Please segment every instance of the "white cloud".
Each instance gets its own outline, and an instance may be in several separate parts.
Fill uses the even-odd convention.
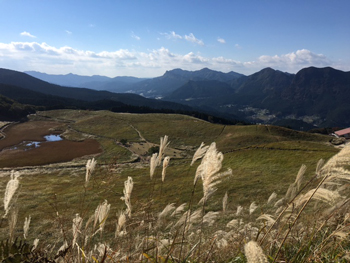
[[[69,35],[73,34],[72,33],[71,31],[67,30],[64,31]]]
[[[184,37],[187,41],[203,46],[204,44],[204,42],[203,41],[196,38],[193,34],[193,33],[188,34],[190,35],[185,35],[185,37]]]
[[[0,68],[7,68],[21,71],[30,70],[34,70],[54,74],[63,74],[72,73],[84,75],[104,75],[112,77],[124,75],[143,77],[153,77],[162,75],[166,70],[170,70],[176,68],[181,68],[185,70],[197,70],[207,67],[211,69],[225,72],[234,71],[248,75],[256,72],[266,67],[271,67],[283,71],[294,73],[304,67],[313,66],[319,67],[332,66],[344,70],[349,70],[349,65],[335,63],[322,54],[316,54],[309,50],[303,49],[286,54],[270,56],[271,55],[264,55],[259,57],[254,61],[239,61],[222,56],[216,57],[208,57],[198,53],[192,52],[188,52],[184,54],[175,53],[164,47],[143,52],[125,49],[97,52],[86,50],[79,50],[68,46],[58,47],[51,46],[45,43],[29,42],[12,42],[8,44],[4,43],[0,43]]]
[[[131,35],[131,37],[139,41],[141,38],[138,36],[133,33],[135,32],[132,32]]]
[[[169,32],[171,33],[162,33],[160,34],[165,35],[166,38],[169,39],[180,39],[184,38],[182,36],[177,34],[173,31]]]
[[[299,68],[311,66],[321,67],[326,66],[332,64],[332,63],[325,55],[321,54],[316,54],[306,49],[302,49],[295,52],[290,53],[281,55],[276,55],[272,56],[264,55],[259,57],[257,63],[272,67],[278,67],[282,66],[287,69],[294,71]]]
[[[22,36],[25,36],[33,38],[35,38],[37,37],[33,35],[28,32],[25,31],[19,34]]]
[[[222,44],[225,44],[226,43],[225,39],[221,38],[218,38],[217,41]]]
[[[239,44],[235,44],[235,47],[238,49],[242,49],[242,48]]]

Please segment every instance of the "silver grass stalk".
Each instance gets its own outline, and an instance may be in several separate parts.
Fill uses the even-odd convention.
[[[279,199],[279,200],[275,202],[274,207],[279,207],[283,205],[285,201],[285,200],[286,199],[283,198]]]
[[[150,161],[150,178],[152,181],[153,177],[157,164],[158,153],[154,153],[151,158]]]
[[[300,189],[301,184],[303,180],[305,172],[306,172],[307,166],[303,164],[300,168],[296,178],[295,183],[297,186],[297,191],[301,190]]]
[[[225,213],[227,209],[228,201],[228,195],[227,190],[223,198],[223,213]]]
[[[247,259],[247,263],[268,263],[267,257],[265,256],[261,247],[254,241],[249,241],[244,247],[244,253]]]
[[[206,145],[202,142],[198,149],[196,151],[192,159],[192,161],[190,165],[191,166],[193,165],[196,160],[203,158],[203,157],[208,149],[210,147],[208,146],[203,146]]]
[[[33,242],[33,246],[31,251],[34,251],[37,247],[39,243],[39,239],[37,237]]]
[[[158,218],[159,220],[167,216],[175,210],[176,208],[174,203],[170,203],[172,204],[168,204],[163,210],[163,211],[158,214]]]
[[[201,220],[202,216],[202,209],[198,209],[192,213],[190,217],[190,222],[193,223],[197,223]]]
[[[94,229],[98,220],[99,224],[99,231],[101,231],[102,232],[105,225],[106,220],[108,216],[110,209],[110,203],[109,205],[106,199],[102,204],[99,204],[95,211],[95,216]]]
[[[327,176],[327,177],[324,182],[323,185],[329,185],[337,183],[339,183],[345,187],[347,187],[347,184],[350,183],[350,171],[341,167],[333,167]]]
[[[65,251],[69,246],[66,240],[65,240],[63,244],[59,249],[57,253],[57,255],[59,255],[61,251]]]
[[[15,206],[15,208],[11,209],[11,211],[10,215],[8,219],[9,227],[9,241],[12,243],[14,240],[15,228],[17,223],[18,215],[18,210]]]
[[[309,200],[312,195],[312,200],[318,200],[328,204],[331,206],[335,205],[337,201],[338,201],[342,198],[341,197],[338,191],[334,191],[323,188],[318,188],[316,192],[314,191],[317,189],[312,189],[308,191],[305,195],[300,196],[300,197],[296,202],[296,206],[299,207]]]
[[[216,244],[219,249],[227,247],[229,243],[228,242],[226,239],[222,238],[222,239],[216,241]]]
[[[331,169],[334,167],[347,165],[349,163],[350,159],[350,144],[347,144],[343,149],[327,161],[327,162],[322,168],[320,171],[320,173],[322,176],[324,172],[327,173],[329,169]]]
[[[258,207],[255,202],[252,202],[249,208],[249,214],[251,215]]]
[[[336,230],[330,235],[333,237],[335,237],[341,240],[345,240],[349,235],[348,231],[340,229]]]
[[[85,185],[87,186],[91,177],[92,174],[95,168],[97,161],[93,158],[88,160],[86,166],[86,170]]]
[[[168,156],[164,158],[163,162],[162,177],[162,182],[164,182],[166,174],[166,169],[168,166],[170,161],[170,157]]]
[[[73,220],[72,229],[73,235],[73,239],[72,243],[73,247],[75,246],[77,238],[80,232],[82,225],[83,219],[79,216],[78,212]]]
[[[271,216],[273,215],[266,214],[264,214],[260,216],[255,220],[259,221],[257,220],[265,220],[268,226],[270,226],[274,224],[275,223],[275,219]]]
[[[198,210],[194,211],[191,215],[189,210],[184,213],[176,223],[175,226],[176,227],[183,225],[187,219],[188,218],[189,218],[189,222],[193,223],[197,222],[201,219],[202,209],[196,209]],[[187,225],[187,229],[186,232],[188,230],[188,226]]]
[[[242,213],[243,209],[243,207],[241,206],[239,206],[237,207],[236,216],[238,216]]]
[[[201,163],[197,168],[194,181],[194,185],[200,177],[203,181],[204,179],[205,178],[209,178],[211,177],[220,171],[221,167],[222,167],[223,155],[222,153],[217,151],[215,142],[213,142],[209,147],[201,162]]]
[[[126,218],[125,214],[121,211],[122,212],[117,213],[118,220],[117,223],[115,235],[115,238],[119,237],[117,236],[122,236],[126,234],[126,228],[125,226],[126,222]]]
[[[317,164],[316,169],[316,173],[318,176],[321,170],[324,165],[325,162],[324,159],[320,159]]]
[[[157,159],[157,166],[160,166],[161,164],[162,159],[166,149],[170,143],[169,141],[168,143],[168,137],[166,134],[165,136],[160,138],[160,142],[158,158]]]
[[[277,194],[274,192],[273,192],[268,199],[267,204],[269,204],[273,202],[274,202],[275,198],[276,200]]]
[[[303,178],[305,172],[307,167],[303,164],[299,170],[298,174],[297,174],[295,182],[290,185],[285,196],[286,200],[288,200],[288,201],[294,198],[297,193],[300,189],[300,188]]]
[[[207,226],[211,226],[215,223],[215,219],[216,221],[218,214],[219,216],[219,212],[217,212],[209,211],[208,213],[204,215],[203,219],[203,223],[207,223],[209,225]]]
[[[28,235],[29,229],[31,218],[31,216],[27,217],[29,218],[25,217],[25,218],[23,230],[23,234],[25,240],[26,239]]]
[[[124,200],[127,207],[126,212],[131,219],[131,213],[132,209],[131,204],[131,195],[133,188],[133,181],[132,177],[128,177],[128,178],[124,183],[124,187],[123,191],[124,195],[125,196],[121,197],[121,200]]]
[[[185,203],[182,204],[175,209],[171,215],[171,217],[173,217],[177,216],[182,213],[185,209],[187,204]]]
[[[202,160],[201,164],[198,166],[195,177],[194,183],[195,185],[197,180],[200,176],[202,180],[203,190],[203,197],[200,202],[206,203],[208,199],[217,189],[215,186],[220,183],[223,177],[232,174],[232,170],[230,169],[226,172],[222,173],[218,173],[222,167],[223,155],[222,153],[217,151],[215,141],[209,147],[205,155]]]
[[[231,228],[238,228],[239,225],[239,221],[236,219],[235,219],[231,220],[231,221],[227,223],[226,227]]]
[[[18,179],[20,176],[19,172],[14,172],[12,169],[11,174],[11,178],[9,182],[7,184],[4,197],[4,205],[5,215],[2,217],[6,217],[10,209],[11,205],[11,201],[17,190],[19,186],[19,181]]]

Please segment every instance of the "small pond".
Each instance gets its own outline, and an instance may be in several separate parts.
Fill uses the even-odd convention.
[[[61,141],[62,139],[63,138],[59,135],[47,135],[43,137],[47,140],[46,141],[54,142],[52,141]]]
[[[51,142],[59,141],[63,140],[61,136],[59,135],[47,135],[45,136],[44,137],[45,141],[42,142],[38,141],[24,141],[19,144],[15,146],[10,148],[10,150],[24,150],[26,151],[31,149],[40,147],[40,143]]]

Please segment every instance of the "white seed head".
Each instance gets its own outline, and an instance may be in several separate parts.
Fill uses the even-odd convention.
[[[19,186],[19,181],[18,179],[20,175],[18,172],[14,172],[13,169],[11,173],[11,178],[9,182],[7,184],[4,197],[4,207],[5,213],[4,218],[8,213],[9,211],[11,206],[11,202]]]
[[[86,173],[85,182],[86,186],[88,184],[92,174],[95,168],[97,162],[94,158],[87,160],[86,169]]]
[[[249,241],[244,247],[244,253],[247,259],[247,263],[268,263],[268,261],[261,248],[255,241]]]
[[[29,228],[31,219],[31,216],[27,217],[29,218],[25,217],[25,218],[23,230],[24,239],[26,239],[28,235]]]
[[[162,182],[164,182],[166,174],[166,169],[168,166],[170,161],[170,157],[168,156],[164,158],[163,163],[162,178]]]

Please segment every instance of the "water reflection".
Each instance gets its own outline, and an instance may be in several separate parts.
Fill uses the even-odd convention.
[[[26,151],[32,149],[40,147],[40,143],[51,142],[59,141],[63,140],[61,136],[59,135],[47,135],[43,138],[47,141],[42,142],[36,141],[24,141],[19,144],[15,146],[10,148],[10,150],[22,150]]]
[[[43,137],[47,140],[45,141],[52,141],[50,142],[57,141],[61,141],[62,139],[63,138],[59,135],[47,135]]]

